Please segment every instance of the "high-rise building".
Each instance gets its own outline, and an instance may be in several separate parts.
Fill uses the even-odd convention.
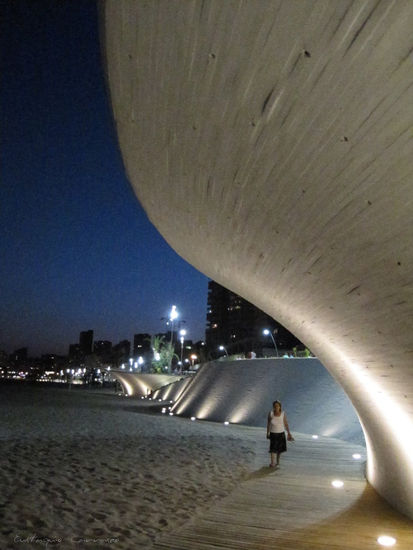
[[[122,363],[127,362],[130,357],[131,346],[130,341],[124,340],[112,347],[112,354],[113,360],[118,366]]]
[[[209,281],[208,289],[206,342],[209,353],[213,356],[217,356],[219,346],[224,346],[228,354],[247,353],[253,351],[258,355],[262,355],[263,348],[273,348],[271,337],[263,335],[264,328],[270,330],[275,340],[279,350],[289,350],[300,344],[299,340],[279,323],[261,310],[238,295],[225,288],[214,281]]]
[[[94,342],[94,352],[95,354],[103,359],[108,360],[110,357],[112,350],[112,342],[103,340],[99,340]]]
[[[79,344],[80,350],[84,355],[88,355],[92,353],[93,353],[93,330],[90,330],[86,331],[80,332],[79,340]]]
[[[134,356],[141,356],[151,350],[151,336],[146,333],[141,333],[139,334],[135,334],[134,337],[133,352]]]
[[[69,350],[68,355],[70,359],[77,359],[81,357],[81,354],[80,345],[76,343],[77,344],[70,344],[69,346]]]
[[[17,364],[21,363],[22,362],[27,361],[28,357],[28,347],[24,347],[19,349],[15,350],[11,356],[11,360]]]

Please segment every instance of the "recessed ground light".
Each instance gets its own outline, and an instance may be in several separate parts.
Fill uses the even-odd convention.
[[[392,546],[396,543],[396,539],[390,536],[383,535],[378,538],[377,541],[380,545],[388,547]]]
[[[228,423],[230,422],[226,421],[225,420],[224,425],[228,426],[230,424]]]
[[[312,435],[313,440],[314,439],[318,439],[318,435],[314,435],[316,434]]]
[[[191,417],[191,421],[195,421],[196,419],[196,417]]]
[[[361,455],[358,453],[356,453],[352,455],[352,458],[356,460],[357,460],[361,459]]]
[[[163,399],[158,399],[159,402],[163,401],[161,400]]]
[[[336,488],[342,488],[344,484],[343,481],[339,480],[336,480],[332,481],[331,485]]]
[[[169,412],[169,415],[172,416],[173,416],[174,413],[173,412]]]

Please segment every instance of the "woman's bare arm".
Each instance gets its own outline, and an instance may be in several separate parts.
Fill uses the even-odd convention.
[[[290,432],[290,431],[287,419],[287,416],[284,412],[284,424],[286,431],[287,429],[288,439],[291,440],[295,440]]]

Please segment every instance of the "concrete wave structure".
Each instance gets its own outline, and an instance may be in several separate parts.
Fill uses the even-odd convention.
[[[309,346],[347,393],[362,423],[368,450],[367,477],[379,493],[401,511],[413,518],[413,306],[413,222],[413,133],[413,61],[413,2],[372,0],[357,2],[350,0],[179,1],[139,2],[128,0],[106,0],[101,9],[102,38],[107,74],[118,137],[128,177],[150,219],[178,253],[210,277],[239,294],[273,316]]]
[[[357,415],[349,399],[318,359],[281,359],[281,358],[214,362],[204,364],[194,378],[191,384],[186,386],[177,398],[172,410],[175,414],[212,421],[233,423],[265,427],[268,413],[275,399],[280,400],[288,414],[291,430],[307,434],[338,438],[361,445],[365,445],[363,434]],[[161,388],[159,395],[164,394]]]
[[[110,372],[114,378],[119,381],[125,394],[131,397],[145,397],[159,388],[170,384],[179,380],[179,376],[163,374],[139,373],[130,372],[119,369],[114,369]]]
[[[185,377],[177,381],[174,381],[156,390],[151,394],[154,399],[160,399],[163,401],[177,401],[184,391],[186,391],[192,383],[194,376],[190,375],[186,375]]]

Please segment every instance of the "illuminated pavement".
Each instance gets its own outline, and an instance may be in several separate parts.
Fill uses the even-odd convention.
[[[268,464],[267,446],[263,442],[257,457],[257,470],[230,495],[213,506],[200,517],[196,517],[180,531],[164,533],[154,546],[154,550],[240,550],[272,550],[276,549],[303,550],[377,550],[382,547],[376,540],[385,534],[398,540],[394,548],[401,550],[411,550],[413,546],[413,523],[390,507],[364,479],[365,448],[331,438],[321,438],[314,440],[311,436],[295,433],[296,441],[288,444],[288,453],[282,457],[280,469],[275,471],[261,464]],[[343,488],[336,489],[331,484],[335,479],[344,482]],[[358,452],[362,457],[357,461],[351,457]]]

